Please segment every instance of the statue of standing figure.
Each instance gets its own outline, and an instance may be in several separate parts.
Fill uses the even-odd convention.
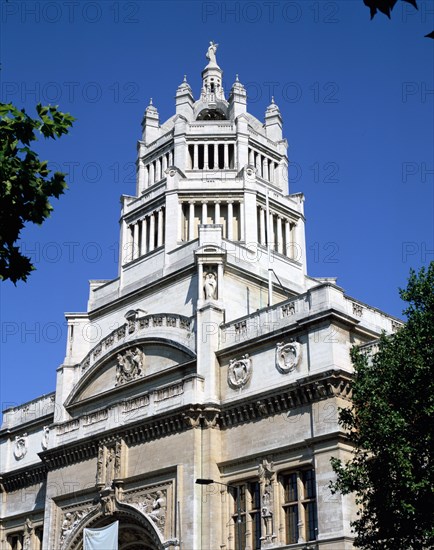
[[[216,276],[214,272],[210,271],[205,274],[204,279],[204,285],[205,299],[209,299],[213,300],[217,299],[217,281]]]
[[[208,48],[206,56],[210,63],[214,63],[217,64],[216,59],[216,51],[218,46],[219,45],[210,40],[210,45]]]

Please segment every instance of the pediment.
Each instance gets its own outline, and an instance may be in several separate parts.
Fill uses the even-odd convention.
[[[112,396],[116,394],[128,396],[143,390],[143,386],[147,384],[152,380],[170,370],[175,366],[190,362],[196,357],[189,349],[176,342],[157,338],[143,338],[122,344],[96,362],[80,379],[72,390],[65,403],[65,407],[77,406],[90,400]]]

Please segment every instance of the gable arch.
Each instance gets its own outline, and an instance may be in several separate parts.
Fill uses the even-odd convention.
[[[79,379],[70,392],[65,402],[66,409],[73,404],[79,402],[81,397],[85,391],[89,391],[93,384],[109,370],[113,371],[111,375],[112,381],[112,390],[115,379],[116,360],[119,356],[129,350],[139,348],[144,351],[145,359],[145,366],[142,378],[145,379],[147,374],[155,374],[158,365],[159,371],[163,372],[165,364],[168,367],[189,362],[195,359],[196,355],[191,348],[180,342],[172,339],[154,336],[143,336],[133,340],[125,341],[114,347],[107,353],[99,358],[92,365]],[[126,387],[126,385],[119,388]]]

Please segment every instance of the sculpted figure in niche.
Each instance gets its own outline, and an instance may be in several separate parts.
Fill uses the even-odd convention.
[[[216,44],[212,41],[210,41],[210,45],[208,48],[207,52],[206,57],[210,62],[211,63],[215,63],[216,65],[216,52],[218,45],[219,44]]]
[[[23,550],[31,550],[32,546],[32,540],[34,532],[33,522],[28,518],[27,518],[25,523],[24,532],[23,546]]]
[[[204,279],[204,285],[205,299],[209,299],[213,300],[217,299],[217,280],[215,272],[210,271],[205,274]]]

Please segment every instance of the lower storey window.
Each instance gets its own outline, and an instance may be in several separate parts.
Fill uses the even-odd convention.
[[[235,550],[243,550],[248,547],[254,550],[259,550],[261,547],[261,509],[260,486],[258,482],[253,481],[237,485],[231,491],[233,495],[234,499],[233,520],[235,528],[234,532],[235,546]],[[238,493],[240,513],[238,516],[237,489]]]
[[[283,492],[283,507],[285,522],[285,542],[289,544],[299,543],[316,540],[318,527],[317,520],[315,478],[313,469],[308,469],[281,475],[281,484]]]

